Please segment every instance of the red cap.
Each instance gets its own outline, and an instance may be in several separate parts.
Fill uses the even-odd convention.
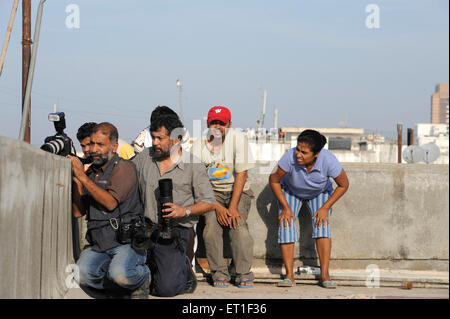
[[[218,120],[224,123],[228,123],[231,119],[231,113],[229,109],[225,107],[221,106],[214,106],[209,110],[208,114],[208,118],[207,120],[208,124],[213,121]]]

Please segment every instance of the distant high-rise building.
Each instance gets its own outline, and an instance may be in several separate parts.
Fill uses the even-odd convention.
[[[439,84],[436,86],[436,90],[431,99],[431,124],[447,124],[447,130],[448,132],[449,120],[449,84]]]

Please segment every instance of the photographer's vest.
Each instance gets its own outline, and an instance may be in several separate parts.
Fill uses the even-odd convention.
[[[86,239],[92,246],[93,251],[104,252],[107,250],[121,245],[117,240],[117,233],[121,221],[129,222],[132,216],[143,214],[143,207],[140,200],[138,182],[136,181],[135,189],[131,195],[116,207],[113,211],[109,211],[100,204],[88,193],[89,207],[87,215],[87,228]],[[116,154],[106,168],[102,177],[96,182],[94,181],[95,173],[91,173],[88,177],[100,187],[105,189],[114,168],[122,159]],[[137,170],[132,162],[135,172]]]

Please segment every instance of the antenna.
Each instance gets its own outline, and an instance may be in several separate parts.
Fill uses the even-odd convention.
[[[408,163],[414,163],[423,162],[425,159],[425,151],[419,146],[415,145],[411,145],[409,146],[403,150],[402,156],[404,160]]]
[[[440,154],[440,150],[438,146],[434,143],[429,143],[421,146],[415,145],[411,145],[404,149],[402,153],[403,159],[408,163],[415,163],[424,162],[428,164],[434,162],[439,158]]]
[[[264,126],[264,121],[266,110],[267,92],[268,91],[264,90],[263,95],[263,101],[262,110],[259,122],[259,128],[265,127]]]
[[[421,146],[425,153],[424,160],[427,164],[435,161],[439,158],[440,154],[440,148],[434,143],[429,143]]]
[[[276,107],[274,110],[274,118],[273,127],[276,131],[278,128],[278,110]]]
[[[176,84],[179,90],[179,102],[178,100],[179,108],[179,112],[180,112],[179,116],[182,122],[184,121],[182,107],[182,83],[180,79],[177,79]]]

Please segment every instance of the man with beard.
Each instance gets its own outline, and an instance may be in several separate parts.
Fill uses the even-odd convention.
[[[143,208],[140,200],[135,168],[132,162],[119,158],[116,153],[118,146],[118,131],[112,124],[104,122],[99,124],[93,128],[90,138],[90,155],[92,159],[92,163],[89,176],[84,172],[83,165],[77,157],[67,156],[72,162],[73,179],[76,186],[73,191],[73,213],[77,217],[87,214],[88,228],[86,238],[90,245],[83,250],[77,262],[79,269],[79,276],[78,280],[81,285],[104,291],[120,291],[125,294],[131,293],[131,298],[148,298],[150,278],[150,272],[145,263],[146,259],[146,251],[135,251],[132,246],[119,240],[117,232],[122,223],[128,222],[133,218],[143,217]]]
[[[235,275],[235,284],[240,288],[249,288],[253,287],[254,274],[251,270],[253,259],[253,240],[247,222],[250,210],[253,194],[247,174],[250,169],[254,167],[254,161],[249,148],[247,137],[239,131],[232,128],[231,113],[229,109],[223,106],[214,106],[209,110],[207,120],[209,130],[205,138],[197,139],[192,148],[192,152],[199,158],[205,166],[208,176],[213,188],[216,200],[215,210],[205,214],[205,227],[203,232],[206,254],[210,268],[214,286],[218,288],[225,288],[229,286],[231,275]],[[224,232],[228,233],[232,256],[232,267],[230,272],[223,256]]]
[[[189,231],[198,221],[199,215],[215,209],[215,197],[203,164],[179,145],[184,132],[183,125],[176,114],[173,114],[161,114],[156,117],[152,115],[150,130],[152,141],[152,147],[146,149],[137,155],[133,160],[136,165],[142,198],[144,202],[145,216],[159,229],[153,233],[149,251],[149,265],[152,276],[150,294],[158,296],[169,297],[184,293],[190,293],[194,291],[196,286],[196,280],[186,254],[187,246],[189,239]],[[164,207],[160,207],[159,201],[161,192],[159,185],[161,179],[171,179],[173,203],[167,203]],[[170,238],[162,235],[164,228],[156,226],[166,224],[163,219],[167,221],[172,229]]]

